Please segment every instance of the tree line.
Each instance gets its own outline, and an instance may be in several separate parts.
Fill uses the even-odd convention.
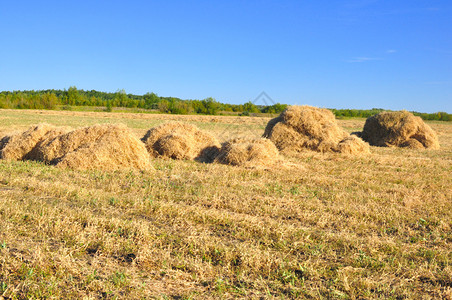
[[[128,94],[123,90],[119,90],[115,93],[103,92],[93,90],[87,91],[77,89],[74,85],[68,89],[61,90],[17,91],[6,91],[0,92],[0,108],[29,109],[72,109],[73,106],[83,106],[102,107],[107,111],[111,111],[113,107],[136,108],[159,111],[163,113],[178,114],[202,114],[213,115],[230,112],[238,113],[241,115],[250,115],[258,113],[277,114],[281,113],[288,105],[278,103],[271,105],[257,105],[249,101],[243,104],[235,104],[221,103],[212,98],[208,98],[200,100],[185,100],[174,97],[161,97],[154,93],[147,93],[143,95]],[[362,117],[366,118],[384,110],[382,109],[361,110],[349,109],[331,109],[336,116],[340,118]],[[426,120],[433,120],[452,121],[452,115],[445,112],[431,113],[426,113],[412,112]]]
[[[383,111],[389,111],[379,108],[374,108],[369,110],[345,109],[331,109],[334,114],[339,118],[352,118],[356,117],[367,118]],[[424,120],[450,121],[452,121],[452,115],[445,112],[428,113],[424,113],[412,111],[413,115],[421,117]]]

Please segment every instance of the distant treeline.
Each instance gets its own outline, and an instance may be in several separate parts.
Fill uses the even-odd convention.
[[[234,112],[243,115],[248,115],[257,113],[280,114],[288,105],[278,103],[266,106],[262,105],[257,105],[251,102],[238,105],[234,104],[221,103],[212,98],[208,98],[201,100],[184,100],[173,97],[163,97],[159,96],[154,93],[147,93],[144,95],[127,94],[123,89],[114,93],[101,92],[93,90],[88,91],[80,90],[75,87],[70,87],[69,89],[61,90],[17,91],[6,91],[0,92],[0,108],[29,109],[56,109],[60,108],[69,110],[74,106],[83,106],[104,107],[106,111],[111,111],[113,107],[136,108],[154,110],[164,113],[179,114],[202,114],[215,115],[224,112]],[[349,117],[368,117],[384,110],[383,109],[361,110],[339,109],[332,109],[333,113],[338,117],[348,118]],[[414,114],[420,116],[426,120],[433,120],[452,121],[452,115],[444,112],[440,112],[431,114],[414,112]]]
[[[345,109],[331,109],[335,116],[341,118],[347,118],[358,117],[367,118],[383,111],[389,111],[379,108],[372,108],[374,109],[367,110]],[[452,121],[452,115],[445,112],[429,113],[425,113],[417,112],[413,111],[412,113],[417,116],[419,116],[424,120]]]
[[[204,114],[215,115],[221,112],[258,113],[280,113],[288,106],[280,103],[269,106],[259,106],[249,102],[238,105],[221,103],[212,98],[208,98],[201,100],[184,100],[173,97],[161,97],[153,93],[148,93],[141,95],[128,94],[123,90],[113,93],[101,92],[93,90],[89,91],[79,90],[75,87],[71,87],[67,90],[52,90],[0,92],[0,108],[33,109],[55,109],[62,106],[65,109],[70,109],[71,106],[90,106],[105,107],[108,112],[114,107],[135,108],[158,110],[163,113],[180,114]]]

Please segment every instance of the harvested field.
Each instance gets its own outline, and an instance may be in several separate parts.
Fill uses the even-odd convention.
[[[415,149],[422,149],[426,148],[433,149],[439,149],[439,143],[436,133],[419,117],[414,116],[412,113],[405,111],[399,111],[397,112],[382,112],[367,119],[361,134],[362,138],[367,141],[372,145],[377,146],[390,146],[405,147]]]
[[[288,298],[401,299],[447,299],[451,297],[452,200],[450,190],[452,183],[452,124],[447,122],[426,122],[438,135],[440,150],[423,150],[371,146],[371,154],[357,156],[326,152],[304,151],[282,159],[300,168],[281,168],[278,162],[271,168],[250,168],[215,163],[203,164],[189,160],[152,158],[153,171],[107,171],[58,168],[34,161],[0,160],[0,295],[6,299],[49,298],[65,299],[98,298],[137,299],[143,298],[170,299]],[[39,122],[76,128],[101,123],[126,123],[136,138],[142,137],[149,128],[174,120],[187,122],[216,137],[226,131],[220,142],[240,137],[228,133],[228,125],[239,129],[244,123],[261,135],[269,119],[234,118],[217,116],[215,122],[190,116],[138,115],[17,110],[0,110],[0,138],[13,131],[22,132]],[[337,120],[338,125],[348,133],[363,129],[365,119]]]
[[[308,106],[291,106],[281,113],[281,115],[269,121],[267,125],[263,136],[273,141],[279,150],[287,154],[301,152],[308,150],[323,152],[344,152],[348,154],[370,153],[368,145],[356,137],[351,138],[348,133],[338,126],[335,118],[332,112],[326,109],[317,108]]]

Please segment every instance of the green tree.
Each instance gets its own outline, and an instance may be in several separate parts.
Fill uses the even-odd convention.
[[[211,115],[215,115],[218,113],[220,106],[220,105],[214,98],[210,97],[201,101],[203,106],[204,106],[204,111],[203,113]]]
[[[143,97],[145,103],[144,108],[151,109],[156,109],[158,108],[158,104],[160,101],[160,97],[158,97],[158,95],[154,93],[146,93]]]
[[[54,93],[46,93],[42,95],[42,104],[43,108],[48,109],[55,109],[56,106],[59,102],[59,100]]]
[[[158,108],[160,112],[167,113],[169,112],[169,102],[166,100],[161,100],[158,104]]]
[[[75,86],[71,86],[67,91],[65,90],[63,94],[62,101],[63,99],[63,104],[73,105],[77,105],[79,103],[80,95],[76,87]]]
[[[131,101],[130,100],[127,95],[124,89],[120,89],[122,90],[118,90],[115,94],[115,96],[114,100],[115,106],[122,107],[127,107],[129,106]]]
[[[267,113],[273,114],[280,113],[286,109],[288,105],[284,104],[277,103],[270,106],[267,106],[262,109],[262,112]]]
[[[244,104],[243,105],[243,111],[249,113],[259,113],[260,111],[258,107],[255,104],[250,101],[249,101]]]
[[[111,112],[112,110],[112,104],[111,102],[113,101],[107,100],[105,111],[107,112]]]

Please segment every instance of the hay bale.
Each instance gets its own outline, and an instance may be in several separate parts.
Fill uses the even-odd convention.
[[[211,135],[198,129],[196,126],[190,124],[178,122],[169,122],[153,128],[148,131],[142,139],[145,144],[147,149],[152,156],[157,157],[163,157],[175,159],[181,159],[198,160],[204,162],[212,162],[221,146],[217,139]]]
[[[0,142],[0,158],[10,160],[16,160],[31,159],[32,153],[36,147],[41,141],[54,138],[56,136],[65,132],[66,132],[66,128],[59,128],[49,124],[41,123],[43,124],[34,125],[25,131],[4,137]]]
[[[433,149],[439,149],[439,143],[436,133],[419,117],[415,116],[411,113],[406,111],[398,111],[394,112],[382,112],[368,118],[365,123],[362,134],[362,138],[370,144],[376,146],[381,146],[385,147],[389,146],[406,147],[416,149],[428,148]]]
[[[149,155],[143,143],[136,137],[131,132],[126,126],[122,125],[98,125],[77,129],[48,140],[44,141],[37,146],[34,154],[34,158],[60,167],[67,167],[75,169],[88,169],[113,170],[131,168],[142,170],[150,168],[150,164]]]
[[[255,167],[272,165],[279,160],[279,152],[275,145],[270,140],[262,138],[258,139],[248,139],[238,138],[226,142],[223,144],[215,161],[220,163],[238,166]]]
[[[335,149],[335,152],[350,154],[366,153],[370,154],[370,148],[369,144],[365,142],[360,138],[354,135],[350,135],[350,136],[346,138],[339,142]]]
[[[289,152],[301,152],[307,150],[311,150],[321,152],[338,152],[353,153],[368,152],[358,138],[350,138],[350,135],[338,126],[334,115],[330,110],[306,106],[290,106],[277,117],[269,121],[264,132],[264,136],[272,141],[280,151]]]

